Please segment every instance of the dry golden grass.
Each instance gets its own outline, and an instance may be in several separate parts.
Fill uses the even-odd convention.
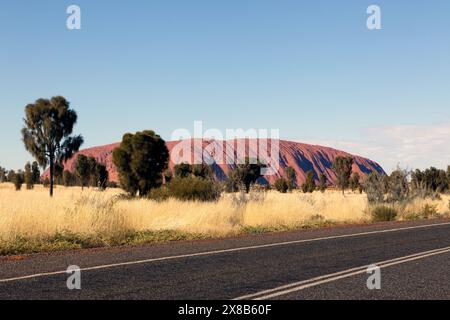
[[[97,245],[121,244],[136,241],[129,236],[133,234],[141,234],[141,241],[146,242],[145,232],[160,232],[170,230],[177,233],[163,235],[162,239],[181,238],[189,238],[178,233],[217,236],[237,234],[245,230],[273,230],[300,227],[327,221],[335,223],[371,221],[366,195],[362,194],[348,193],[344,196],[338,192],[306,194],[298,193],[282,194],[275,192],[257,193],[246,196],[238,194],[223,196],[217,203],[183,202],[173,199],[163,202],[138,199],[130,200],[120,197],[121,190],[113,189],[103,192],[88,189],[56,187],[54,199],[49,198],[47,189],[38,186],[33,190],[14,191],[13,185],[3,183],[0,187],[0,252],[6,253],[37,250],[26,248],[16,248],[13,244],[20,240],[26,245],[36,239],[57,239],[59,244],[55,249],[60,249],[60,242],[77,242],[77,247],[83,247],[83,241],[90,238]],[[443,215],[449,215],[449,196],[443,196],[441,200],[417,200],[406,206],[403,218],[408,217],[407,213],[419,212],[426,202],[436,206],[436,210]],[[151,233],[150,239],[155,239],[155,235]],[[2,251],[2,246],[10,248]]]

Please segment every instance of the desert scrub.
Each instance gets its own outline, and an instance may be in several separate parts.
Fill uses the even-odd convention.
[[[159,231],[135,232],[129,232],[121,234],[109,235],[105,237],[97,236],[89,236],[73,234],[66,232],[47,237],[28,238],[26,237],[17,237],[8,241],[0,241],[0,255],[9,255],[28,254],[44,252],[50,252],[66,250],[87,249],[91,248],[108,247],[127,245],[133,245],[153,243],[161,243],[173,241],[192,240],[197,240],[210,238],[210,235],[181,232],[170,230],[163,230]]]
[[[184,201],[202,201],[200,202],[217,201],[221,196],[221,187],[217,182],[212,179],[193,176],[186,177],[180,178],[179,177],[172,179],[170,183],[166,186],[151,190],[146,198],[160,202],[172,198]]]
[[[13,184],[0,184],[0,254],[24,253],[144,243],[229,236],[245,233],[258,233],[319,227],[327,225],[367,222],[369,209],[366,194],[348,193],[344,196],[339,192],[328,191],[303,194],[297,191],[284,194],[273,191],[253,191],[249,193],[222,194],[216,201],[182,201],[172,197],[159,201],[126,196],[120,189],[109,189],[103,192],[75,187],[66,188],[56,187],[54,199],[50,199],[47,190],[40,186],[35,186],[34,190],[15,191]],[[417,199],[398,208],[401,213],[400,218],[405,218],[404,213],[419,213],[426,203],[436,207],[439,216],[449,215],[449,195],[442,195],[442,199]]]
[[[441,216],[438,212],[437,210],[437,206],[430,204],[426,203],[418,212],[413,212],[405,214],[405,220],[416,220],[425,219],[438,218]]]
[[[372,221],[376,222],[391,221],[395,221],[398,214],[397,209],[396,210],[393,206],[381,205],[375,205],[371,210]]]

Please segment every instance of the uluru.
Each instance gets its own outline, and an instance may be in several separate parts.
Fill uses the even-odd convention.
[[[350,156],[354,159],[353,172],[358,172],[362,178],[372,172],[385,173],[382,167],[375,161],[343,151],[328,147],[283,140],[276,140],[279,144],[279,166],[277,174],[265,177],[264,180],[269,183],[273,183],[279,176],[283,176],[286,168],[291,167],[295,170],[297,177],[297,182],[299,185],[305,182],[307,172],[312,171],[317,180],[320,173],[324,174],[329,182],[334,183],[336,180],[336,176],[332,169],[333,160],[339,156]],[[73,172],[75,168],[75,161],[78,155],[81,154],[94,157],[100,162],[106,165],[109,175],[111,181],[118,182],[118,174],[112,160],[112,155],[113,151],[120,143],[108,144],[110,145],[99,146],[81,150],[64,164],[64,169]],[[202,140],[200,143],[201,148],[198,148],[199,145],[193,140],[185,140],[180,142],[191,144],[192,159],[197,155],[208,153],[211,157],[218,157],[214,153],[217,149],[210,150],[212,144],[219,145],[224,153],[223,158],[230,157],[226,152],[232,148],[226,148],[240,140],[213,141],[209,140]],[[229,171],[236,166],[232,164],[222,163],[213,163],[212,165],[215,175],[218,180],[223,180],[227,178]],[[166,144],[171,154],[180,141],[168,141]],[[247,142],[245,152],[246,156],[254,154],[252,148],[253,144]],[[173,168],[174,164],[171,160],[168,167]],[[46,171],[44,176],[49,175]],[[260,141],[256,141],[258,146]]]

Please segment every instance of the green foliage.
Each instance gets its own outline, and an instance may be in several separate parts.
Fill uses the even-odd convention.
[[[394,171],[393,171],[387,180],[387,190],[388,196],[387,200],[391,202],[398,202],[406,200],[409,196],[409,189],[408,178],[409,174],[408,171],[398,168]]]
[[[289,189],[289,183],[287,179],[280,177],[282,178],[279,178],[275,181],[274,186],[277,191],[281,193],[287,193],[287,192]]]
[[[174,178],[167,187],[168,189],[169,196],[183,201],[217,201],[220,197],[221,193],[221,189],[219,184],[212,179],[193,176],[189,176],[185,178]],[[164,193],[158,195],[164,198]],[[155,194],[152,195],[155,197]]]
[[[55,162],[54,167],[54,180],[55,184],[60,185],[64,182],[62,181],[64,168],[63,164],[59,162]]]
[[[291,191],[297,188],[297,179],[295,170],[291,167],[286,167],[285,172],[285,178],[288,185],[288,190]]]
[[[206,164],[197,164],[191,165],[187,163],[182,163],[174,166],[175,177],[180,178],[185,178],[190,176],[191,175],[198,177],[205,178],[213,178],[214,176],[213,171],[211,166]]]
[[[316,190],[316,186],[315,181],[314,172],[310,170],[310,171],[307,172],[306,176],[306,180],[304,184],[302,185],[302,189],[303,193],[312,193]]]
[[[97,186],[100,190],[104,190],[107,188],[109,180],[109,174],[105,165],[101,163],[97,162],[95,169],[95,172],[93,173],[95,176]]]
[[[450,185],[450,164],[447,168],[447,173],[446,171],[447,178]],[[449,184],[449,188],[450,188],[450,186]]]
[[[374,222],[391,221],[395,221],[396,218],[398,214],[397,210],[391,206],[379,205],[372,209],[372,219]]]
[[[15,175],[15,171],[14,170],[10,170],[7,175],[7,181],[13,183]]]
[[[196,164],[192,166],[192,174],[197,177],[208,179],[213,179],[214,177],[213,171],[211,166],[210,165],[202,164]]]
[[[88,185],[90,173],[89,161],[87,156],[81,154],[77,156],[75,167],[75,175],[78,179],[82,187],[82,189],[86,186]]]
[[[43,181],[43,184],[44,188],[49,188],[50,184],[50,180],[47,176]]]
[[[69,171],[64,169],[62,177],[63,183],[64,186],[67,187],[75,185],[76,179],[74,175]]]
[[[166,184],[171,182],[171,181],[173,178],[173,174],[171,170],[170,169],[166,169],[164,172],[164,180]]]
[[[99,162],[93,157],[88,157],[84,155],[80,154],[77,158],[75,166],[75,175],[83,188],[86,186],[97,187],[101,190],[105,190],[108,185],[109,175],[107,169],[105,165]],[[68,179],[70,177],[66,174]]]
[[[25,185],[26,183],[26,188],[29,190],[33,189],[34,185],[31,165],[28,161],[25,166],[24,179]]]
[[[147,194],[147,198],[154,201],[161,202],[165,201],[170,198],[170,192],[168,188],[168,185],[163,185],[162,187],[156,188],[151,189],[149,193]],[[185,179],[183,178],[178,178],[181,179]]]
[[[48,99],[39,99],[25,107],[24,127],[22,131],[23,140],[26,150],[31,153],[41,167],[50,166],[50,196],[53,196],[54,172],[54,164],[68,160],[79,148],[83,142],[82,136],[71,136],[74,126],[77,121],[77,115],[75,111],[69,108],[69,102],[64,98],[59,96]]]
[[[360,188],[361,184],[360,183],[360,177],[359,173],[355,172],[353,174],[352,172],[349,182],[349,186],[352,191],[354,191]]]
[[[7,181],[7,173],[6,169],[0,166],[0,183],[8,182]]]
[[[318,188],[322,193],[326,191],[327,187],[327,179],[325,175],[326,174],[321,173],[319,176],[319,184]]]
[[[36,161],[35,160],[32,164],[31,168],[32,174],[33,184],[39,184],[41,179],[41,175],[38,162]]]
[[[24,174],[23,172],[19,170],[17,173],[13,171],[12,172],[10,181],[14,184],[15,188],[16,191],[20,191],[23,183],[24,183]]]
[[[450,185],[449,187],[450,177],[450,171],[449,173],[450,168],[447,168],[447,172],[444,170],[440,170],[434,167],[429,168],[424,171],[416,170],[412,176],[413,187],[419,188],[420,187],[426,189],[426,190],[440,193],[444,192],[449,191]]]
[[[384,175],[376,172],[371,172],[366,178],[363,184],[363,189],[366,193],[368,198],[368,203],[380,203],[384,201],[386,191],[385,180]]]
[[[246,158],[243,164],[239,164],[236,168],[230,171],[228,179],[226,183],[226,190],[229,192],[236,192],[242,189],[244,189],[246,193],[249,193],[251,187],[261,176],[261,170],[264,166],[259,162],[252,159]]]
[[[91,156],[90,155],[87,159],[88,169],[88,175],[87,179],[90,187],[96,187],[98,183],[97,174],[97,162],[95,158]]]
[[[192,171],[192,167],[190,164],[186,163],[182,163],[174,166],[174,174],[176,178],[185,178],[191,175]]]
[[[353,158],[351,157],[346,157],[338,156],[340,157],[336,157],[333,163],[333,169],[337,177],[337,186],[342,190],[343,194],[345,192],[343,191],[349,187],[350,177],[352,172]]]
[[[153,131],[138,132],[134,135],[129,133],[124,135],[120,146],[113,151],[113,162],[119,173],[119,177],[122,188],[131,195],[139,194],[142,197],[146,196],[152,188],[156,188],[162,185],[162,175],[168,166],[169,152],[163,139]]]

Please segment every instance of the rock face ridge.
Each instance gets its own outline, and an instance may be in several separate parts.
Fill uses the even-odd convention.
[[[229,171],[235,167],[232,161],[227,161],[227,159],[238,159],[240,154],[237,146],[239,142],[243,143],[246,147],[242,154],[253,157],[262,145],[266,144],[269,155],[273,141],[279,142],[279,167],[275,175],[267,176],[264,180],[272,184],[280,175],[284,175],[285,168],[289,166],[293,168],[296,172],[298,185],[302,184],[305,180],[306,174],[310,170],[314,172],[316,180],[321,172],[326,176],[328,181],[332,183],[336,182],[336,177],[332,169],[332,164],[334,159],[339,156],[350,156],[354,158],[353,171],[358,173],[363,177],[372,172],[385,173],[382,167],[376,162],[366,158],[350,154],[346,152],[327,147],[312,145],[296,142],[281,140],[229,140],[225,141],[195,140],[194,139],[181,141],[184,145],[186,150],[190,152],[190,160],[186,162],[192,162],[194,158],[201,159],[201,155],[204,154],[204,159],[211,158],[222,160],[213,164],[214,173],[218,179],[222,180],[226,178]],[[82,150],[77,153],[64,164],[64,169],[73,172],[75,168],[75,160],[79,154],[95,157],[100,162],[106,165],[111,181],[118,181],[118,173],[112,162],[112,154],[114,149],[119,146],[119,142],[107,145],[90,148]],[[171,154],[171,160],[174,154],[179,154],[180,145],[180,141],[169,141],[167,146]],[[173,168],[174,163],[170,160],[170,167]],[[48,171],[46,171],[43,176],[48,176]]]

